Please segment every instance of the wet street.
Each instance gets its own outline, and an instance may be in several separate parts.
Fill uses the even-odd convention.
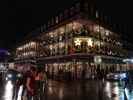
[[[47,89],[45,94],[42,100],[76,100],[133,100],[133,91],[129,85],[124,91],[124,87],[123,83],[118,82],[114,82],[104,81],[105,82],[93,80],[83,81],[69,81],[71,82],[63,81],[55,81],[49,80],[48,83]],[[8,83],[4,85],[5,86],[0,85],[0,100],[12,100],[13,90],[13,86],[9,81]],[[19,97],[18,100],[22,100],[20,99],[22,87],[21,87],[19,92],[18,93]]]

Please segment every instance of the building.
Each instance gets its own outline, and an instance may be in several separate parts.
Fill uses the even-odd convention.
[[[89,2],[86,0],[82,0],[80,1],[75,3],[70,9],[66,9],[65,11],[61,13],[57,16],[52,18],[48,23],[43,26],[32,32],[29,36],[31,35],[31,39],[30,39],[16,49],[16,62],[21,64],[33,62],[35,61],[37,65],[38,64],[44,66],[45,71],[47,72],[49,77],[55,79],[76,79],[89,78],[93,76],[96,76],[98,71],[105,73],[122,70],[128,70],[128,66],[122,60],[128,57],[128,50],[123,47],[123,43],[121,39],[121,35],[110,30],[112,30],[100,16],[99,12],[97,11],[95,6],[93,2]]]

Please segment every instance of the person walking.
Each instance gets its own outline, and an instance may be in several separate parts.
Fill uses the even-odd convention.
[[[44,71],[40,69],[38,69],[35,80],[36,80],[37,92],[37,97],[36,95],[37,99],[36,97],[37,100],[41,100],[43,97],[45,89],[46,82],[47,80],[46,79],[46,75]]]
[[[36,91],[36,83],[35,79],[36,73],[36,68],[35,67],[31,67],[30,72],[30,73],[27,77],[26,83],[27,95],[27,99],[30,100],[34,100],[34,98]]]
[[[42,78],[41,78],[43,89],[42,87],[43,90],[43,94],[45,91],[48,83],[48,79],[45,71],[42,71]]]
[[[41,78],[41,70],[38,69],[37,72],[35,79],[36,81],[36,89],[37,93],[35,98],[37,99],[35,100],[41,100],[42,95],[41,97],[42,92],[41,89],[42,91]]]

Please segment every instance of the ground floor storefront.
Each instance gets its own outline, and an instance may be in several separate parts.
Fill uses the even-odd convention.
[[[133,69],[133,64],[130,64],[123,62],[123,58],[116,57],[104,56],[89,55],[85,54],[75,54],[73,55],[59,56],[47,57],[39,59],[37,59],[36,63],[32,64],[34,63],[24,62],[26,63],[20,62],[22,63],[16,63],[17,69],[23,71],[21,70],[26,71],[30,69],[30,66],[41,67],[43,67],[47,74],[48,78],[56,80],[72,80],[89,79],[93,79],[105,77],[108,73],[118,71],[126,71],[132,69]]]
[[[78,61],[74,61],[76,62],[71,62],[57,63],[45,64],[45,70],[49,76],[50,78],[57,79],[67,79],[71,80],[84,79],[84,78],[87,79],[91,78],[102,77],[97,75],[99,74],[100,76],[100,74],[105,75],[110,72],[121,71],[126,70],[126,65],[124,64],[98,64],[86,62]]]
[[[96,58],[93,58],[96,56],[91,56],[83,55],[77,56],[77,55],[75,56],[69,57],[65,57],[57,58],[59,57],[53,58],[43,59],[42,62],[46,72],[47,72],[48,77],[57,80],[72,80],[85,79],[96,78],[100,78],[104,76],[106,76],[107,73],[118,71],[124,71],[128,70],[128,68],[127,64],[122,62],[122,59],[120,59],[113,57],[103,57],[101,56],[100,60]],[[100,61],[95,61],[98,60]]]

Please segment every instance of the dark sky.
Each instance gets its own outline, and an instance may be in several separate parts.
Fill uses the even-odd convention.
[[[57,12],[61,11],[65,8],[71,5],[72,2],[77,0],[4,0],[6,1],[2,0],[5,2],[3,4],[2,2],[1,10],[2,10],[0,15],[2,15],[0,19],[0,25],[2,26],[0,29],[0,48],[9,48],[14,47],[17,42],[22,40],[27,34],[41,25],[43,25],[51,16],[56,14]],[[132,31],[132,13],[131,4],[132,4],[130,0],[97,0],[98,6],[99,9],[104,12],[104,14],[110,17],[112,22],[112,23],[117,24],[118,29],[116,30],[123,33],[125,37],[132,41],[132,36],[133,38]]]

